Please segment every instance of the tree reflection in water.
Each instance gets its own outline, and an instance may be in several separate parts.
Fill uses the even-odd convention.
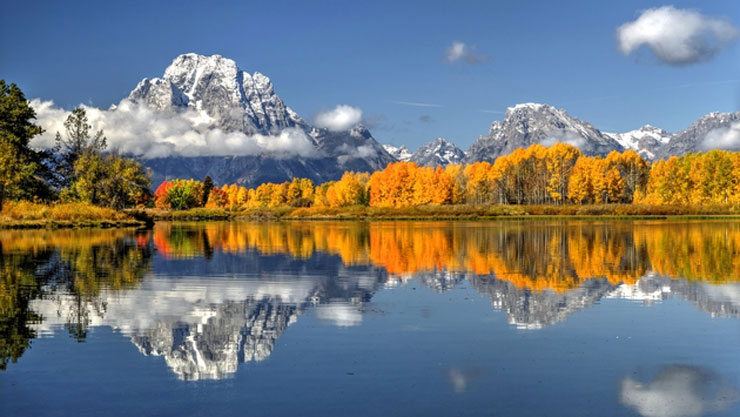
[[[146,234],[117,230],[94,230],[82,231],[63,230],[59,231],[0,231],[0,367],[4,370],[9,361],[15,362],[30,345],[30,340],[37,336],[34,327],[48,318],[30,308],[34,299],[42,298],[52,300],[63,295],[74,300],[74,308],[66,310],[63,319],[65,327],[74,338],[81,342],[86,338],[90,313],[103,314],[105,309],[98,296],[102,288],[122,290],[135,286],[150,268],[152,252]]]
[[[146,355],[160,355],[181,379],[219,379],[235,373],[238,363],[263,360],[270,355],[278,337],[308,309],[315,308],[317,319],[340,326],[360,325],[367,304],[377,290],[413,279],[436,292],[446,292],[465,280],[476,291],[490,298],[493,309],[504,311],[512,325],[533,330],[566,320],[570,314],[607,298],[627,298],[651,303],[673,296],[692,301],[698,308],[713,315],[740,318],[740,222],[553,222],[532,221],[481,223],[446,222],[162,223],[150,231],[116,230],[58,231],[0,231],[0,344],[3,368],[23,354],[36,334],[63,326],[79,341],[85,340],[89,327],[108,326],[121,330]],[[152,270],[152,279],[143,279]]]

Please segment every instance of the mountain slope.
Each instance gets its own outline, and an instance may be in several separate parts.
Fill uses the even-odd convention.
[[[372,171],[383,168],[394,159],[372,136],[362,125],[343,131],[333,131],[313,126],[288,107],[276,93],[269,78],[257,72],[250,74],[238,68],[234,61],[217,55],[205,56],[194,54],[184,54],[175,58],[162,77],[142,80],[128,96],[129,101],[143,104],[159,112],[186,112],[198,121],[203,132],[218,130],[224,132],[238,132],[247,135],[262,135],[259,140],[268,141],[278,140],[274,136],[291,129],[303,136],[314,149],[310,154],[301,156],[269,151],[269,142],[263,151],[242,156],[233,155],[192,157],[178,155],[156,158],[141,157],[142,162],[153,170],[153,181],[155,185],[164,180],[178,177],[197,178],[210,175],[216,183],[236,183],[247,186],[254,186],[265,180],[280,182],[299,176],[306,177],[318,182],[338,179],[345,170]]]
[[[623,147],[613,138],[603,134],[589,123],[580,120],[571,116],[565,111],[545,104],[531,103],[524,103],[508,108],[503,121],[495,121],[491,126],[487,135],[479,137],[471,146],[467,152],[465,162],[486,161],[491,162],[498,156],[508,154],[520,147],[527,147],[536,143],[550,145],[559,141],[569,143],[578,147],[585,155],[603,155],[613,150],[622,151]]]
[[[666,158],[673,155],[681,155],[688,152],[705,151],[711,149],[716,149],[739,150],[740,141],[736,140],[734,142],[717,137],[723,133],[729,133],[731,129],[737,130],[740,122],[740,112],[734,113],[726,113],[712,112],[700,118],[693,123],[686,129],[676,134],[658,153],[658,158]]]

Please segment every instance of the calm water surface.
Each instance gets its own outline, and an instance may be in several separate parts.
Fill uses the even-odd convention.
[[[0,231],[0,416],[78,415],[83,416],[235,415],[266,416],[637,416],[664,417],[740,414],[740,222],[530,222],[471,223],[417,222],[323,222],[272,224],[240,223],[159,224],[152,230]]]

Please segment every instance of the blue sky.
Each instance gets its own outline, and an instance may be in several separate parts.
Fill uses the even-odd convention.
[[[19,84],[29,98],[49,99],[69,110],[81,102],[105,108],[126,96],[142,78],[160,76],[174,57],[182,53],[219,54],[234,59],[243,70],[268,74],[285,103],[309,120],[319,112],[343,103],[361,108],[374,136],[383,143],[405,144],[412,148],[440,135],[466,149],[478,135],[485,134],[491,122],[502,118],[506,108],[520,102],[543,102],[567,109],[569,113],[606,131],[627,131],[648,123],[673,131],[682,130],[697,118],[712,111],[737,111],[740,105],[740,46],[730,41],[709,60],[681,65],[666,64],[644,47],[626,56],[617,49],[616,28],[635,19],[646,9],[669,5],[679,9],[693,9],[709,17],[724,19],[740,27],[740,2],[734,0],[698,2],[602,1],[509,1],[473,2],[288,2],[274,1],[252,2],[8,2],[3,8],[4,19],[0,29],[0,78]],[[468,61],[461,59],[451,63],[445,59],[445,50],[457,41],[475,50]],[[401,102],[433,104],[425,107],[408,105]]]

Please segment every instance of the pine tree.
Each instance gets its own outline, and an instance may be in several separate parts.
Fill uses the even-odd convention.
[[[41,127],[32,123],[36,116],[34,109],[30,106],[23,93],[14,83],[7,85],[4,80],[0,80],[0,204],[6,199],[14,199],[40,197],[48,197],[48,190],[43,166],[44,153],[32,150],[29,145],[31,139],[44,131]]]
[[[210,194],[212,188],[213,190],[214,186],[213,181],[209,175],[208,175],[204,178],[203,185],[203,200],[201,205],[204,206],[207,204]]]
[[[75,173],[75,164],[84,154],[99,153],[104,151],[107,146],[107,140],[102,130],[97,131],[94,136],[90,136],[90,130],[92,127],[88,122],[86,112],[82,106],[74,109],[64,122],[66,133],[66,138],[62,136],[58,131],[56,134],[56,145],[54,150],[59,159],[57,168],[59,184],[61,188],[68,186],[74,182],[77,177]]]

